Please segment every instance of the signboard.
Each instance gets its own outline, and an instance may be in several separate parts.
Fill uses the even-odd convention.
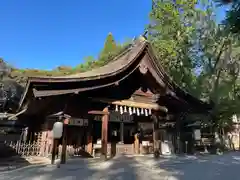
[[[164,123],[160,122],[158,124],[158,128],[161,129],[167,128],[170,127],[174,127],[175,126],[175,122],[168,122]]]
[[[127,113],[119,114],[121,113],[117,112],[114,111],[110,113],[109,117],[109,121],[112,122],[133,122],[133,116],[132,116]],[[102,116],[100,115],[96,115],[94,118],[94,120],[100,121],[102,120]]]
[[[69,124],[69,125],[78,126],[88,126],[88,119],[76,118],[71,118]]]
[[[117,121],[128,122],[132,122],[133,120],[133,116],[132,116],[127,113],[119,114],[121,113],[117,112],[114,111],[110,113],[110,121]]]

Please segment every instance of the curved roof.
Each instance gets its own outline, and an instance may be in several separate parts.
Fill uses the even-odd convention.
[[[29,81],[34,82],[50,82],[48,81],[55,82],[68,81],[68,82],[72,81],[91,80],[98,79],[115,75],[124,70],[132,64],[132,63],[144,49],[146,47],[147,43],[146,41],[137,41],[137,42],[133,44],[127,49],[122,53],[117,56],[109,63],[101,67],[95,68],[89,71],[85,72],[68,75],[63,76],[47,77],[46,76],[40,77],[41,76],[36,77],[32,76],[33,77],[29,77]]]
[[[148,56],[149,56],[147,66],[148,69],[154,77],[160,86],[166,86],[169,91],[169,95],[179,100],[188,101],[202,105],[207,105],[203,102],[194,97],[182,89],[175,83],[170,78],[161,65],[154,54],[150,44],[142,37],[138,38],[131,46],[122,53],[116,57],[109,63],[104,66],[83,73],[79,73],[71,75],[62,76],[54,77],[29,77],[26,89],[21,101],[20,107],[25,97],[29,90],[30,84],[35,83],[54,83],[75,82],[97,80],[114,76],[124,71],[134,63],[143,52],[147,52]],[[96,87],[87,87],[75,89],[68,90],[64,89],[59,92],[59,90],[47,90],[44,92],[40,92],[43,97],[45,92],[54,95],[56,95],[72,93],[109,86],[114,84],[116,82],[110,82],[107,84],[96,85]],[[122,80],[128,76],[126,75]]]

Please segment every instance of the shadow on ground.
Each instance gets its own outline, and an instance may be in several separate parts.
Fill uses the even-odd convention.
[[[14,149],[13,149],[9,146],[3,143],[0,143],[0,172],[18,168],[23,166],[27,166],[31,164],[24,158],[18,155]]]
[[[119,179],[130,180],[140,180],[138,179],[145,180],[149,178],[145,172],[145,176],[141,170],[136,167],[139,164],[133,158],[119,157],[121,158],[116,158],[105,161],[98,163],[93,163],[87,159],[75,160],[63,165],[60,165],[60,169],[55,166],[48,166],[37,168],[33,168],[26,171],[23,173],[18,172],[13,176],[9,176],[1,177],[10,180],[12,179],[17,180],[21,180],[23,179],[28,180],[32,179],[37,180],[55,180],[59,179],[64,180],[76,179],[87,180],[97,180],[102,179],[115,180]]]
[[[147,162],[147,160],[141,162],[150,168],[154,171],[159,174],[159,177],[168,175],[167,176],[173,180],[225,180],[229,179],[234,180],[239,180],[240,154],[239,152],[233,152],[228,154],[220,155],[194,156],[183,157],[175,158],[161,158],[158,160],[154,160],[152,157],[152,161]]]
[[[70,180],[74,179],[89,180],[97,180],[101,179],[110,180],[161,180],[165,179],[172,180],[229,180],[227,179],[235,180],[239,180],[240,153],[231,153],[220,156],[215,155],[205,156],[193,156],[170,158],[166,158],[162,157],[157,160],[151,157],[127,157],[125,156],[117,157],[107,161],[94,162],[93,160],[86,159],[82,159],[66,162],[68,163],[59,167],[49,165],[37,168],[31,168],[27,170],[18,171],[13,173],[7,174],[5,176],[0,174],[0,179],[19,180],[61,180]]]

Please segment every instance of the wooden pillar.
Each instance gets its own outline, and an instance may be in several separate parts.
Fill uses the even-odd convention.
[[[140,146],[139,137],[139,133],[135,133],[134,138],[134,149],[136,154],[140,154]]]
[[[112,138],[111,139],[111,158],[113,158],[116,154],[116,148],[117,138],[116,140],[117,135],[117,131],[115,129],[111,134]]]
[[[157,114],[155,111],[152,115],[153,123],[153,139],[154,153],[154,157],[157,158],[159,157],[160,151],[160,147],[158,133],[159,126],[158,128],[159,124]]]
[[[176,149],[176,153],[180,154],[182,152],[181,147],[181,135],[180,130],[181,132],[180,121],[180,117],[182,116],[178,116],[176,120],[176,147],[177,145]]]
[[[42,126],[41,130],[42,134],[40,144],[41,142],[40,152],[41,156],[44,156],[45,154],[47,143],[48,128],[48,122],[46,119],[44,123]]]
[[[140,154],[140,144],[139,137],[140,133],[139,135],[140,132],[138,132],[138,124],[135,120],[135,124],[136,132],[134,134],[134,153],[136,154]]]
[[[101,139],[102,147],[101,151],[102,151],[101,153],[104,158],[107,159],[107,152],[108,136],[108,127],[109,115],[109,111],[107,106],[105,109],[104,107],[104,111],[103,109],[104,115],[102,117],[102,134]]]
[[[124,143],[124,122],[120,122],[120,139],[121,143]]]
[[[92,133],[93,123],[92,125],[93,121],[89,121],[88,129],[87,134],[87,152],[90,154],[92,154],[93,150],[93,141],[92,143],[93,139]]]
[[[61,159],[60,163],[63,164],[67,163],[66,162],[66,158],[67,144],[67,126],[69,122],[69,119],[65,119],[63,123],[63,128],[62,143],[62,150]]]
[[[57,146],[58,140],[54,138],[53,137],[53,142],[52,151],[52,155],[51,164],[54,164],[55,163],[55,159],[57,151]]]

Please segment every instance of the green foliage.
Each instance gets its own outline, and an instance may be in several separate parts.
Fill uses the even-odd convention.
[[[219,127],[231,125],[231,121],[229,121],[233,114],[240,114],[239,103],[240,98],[238,91],[240,86],[239,71],[240,63],[239,59],[240,55],[240,48],[238,40],[224,28],[216,24],[214,13],[214,6],[211,1],[207,1],[201,4],[200,8],[196,5],[197,1],[193,0],[182,0],[172,1],[168,0],[164,1],[158,0],[153,4],[153,9],[150,15],[151,22],[148,28],[149,32],[149,38],[154,47],[157,54],[163,65],[175,82],[187,91],[202,99],[209,101],[214,102],[215,106],[212,112],[212,117]]]
[[[231,6],[229,11],[227,11],[227,14],[225,20],[223,22],[224,26],[225,24],[226,29],[230,31],[230,32],[234,34],[239,35],[240,31],[240,1],[238,0],[215,0],[218,5],[226,5]]]
[[[110,62],[121,50],[124,47],[120,44],[117,44],[114,39],[112,33],[109,33],[105,41],[103,50],[101,52],[99,56],[99,60],[97,61],[96,62],[97,66],[101,66],[106,64]]]
[[[227,12],[226,21],[225,19],[224,23],[226,26],[232,33],[237,34],[239,35],[240,31],[240,1],[237,2],[232,5],[232,6],[231,10]]]
[[[196,59],[197,51],[195,45],[195,40],[196,36],[197,26],[200,20],[199,14],[203,12],[199,9],[195,8],[197,1],[195,0],[188,0],[166,1],[156,0],[153,5],[153,9],[150,15],[150,24],[148,27],[149,35],[149,39],[155,48],[155,50],[164,67],[169,73],[175,82],[188,91],[195,94],[195,90],[193,88],[195,83],[194,80],[196,78],[195,71],[198,66]]]
[[[4,79],[8,78],[10,74],[11,70],[11,67],[7,65],[9,64],[5,63],[3,59],[1,57],[0,59],[0,80],[2,81]]]
[[[101,57],[106,55],[109,54],[110,54],[116,50],[117,46],[117,45],[113,37],[112,33],[109,33],[105,41],[103,50],[102,51],[100,55],[100,60],[101,58]]]

